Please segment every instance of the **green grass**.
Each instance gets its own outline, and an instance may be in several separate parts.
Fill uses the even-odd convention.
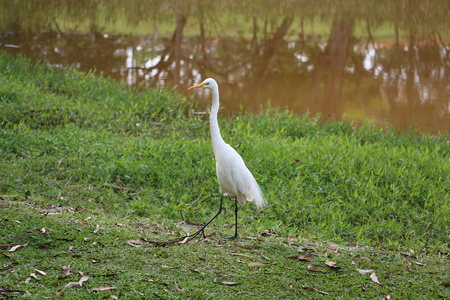
[[[218,120],[224,139],[238,150],[261,186],[270,206],[260,213],[250,204],[240,210],[239,220],[242,242],[222,242],[220,235],[231,235],[234,215],[229,200],[225,205],[225,212],[206,233],[214,235],[206,240],[165,247],[133,247],[124,239],[163,240],[185,233],[177,222],[184,220],[197,223],[206,222],[218,208],[219,197],[214,158],[210,143],[207,116],[196,114],[195,101],[186,99],[168,90],[137,91],[122,84],[67,69],[61,72],[48,65],[31,63],[27,60],[0,54],[0,242],[3,246],[0,295],[13,295],[1,289],[27,291],[38,298],[56,296],[68,282],[78,281],[84,275],[90,277],[83,285],[64,290],[64,298],[108,298],[112,294],[124,298],[152,297],[218,299],[238,295],[252,300],[257,294],[264,298],[325,297],[316,290],[327,292],[334,298],[378,298],[386,296],[405,298],[421,295],[425,298],[446,298],[450,290],[442,284],[449,283],[450,149],[447,134],[433,136],[382,130],[367,123],[357,128],[348,122],[320,123],[317,119],[274,109],[258,115],[239,114]],[[286,259],[304,248],[312,257],[309,262]],[[358,272],[356,268],[375,270],[381,286]],[[341,270],[324,266],[326,260],[336,261]],[[60,272],[68,265],[76,272],[65,277]],[[94,286],[117,287],[110,291],[93,291]],[[28,244],[13,251],[8,251],[14,243]],[[248,263],[262,263],[266,266],[252,267]],[[25,283],[31,272],[38,276]],[[232,286],[221,284],[228,281],[238,283]],[[266,229],[274,235],[261,236]],[[337,253],[329,253],[328,248],[338,249]],[[44,271],[47,275],[37,274],[34,269]],[[308,269],[308,263],[321,266]]]

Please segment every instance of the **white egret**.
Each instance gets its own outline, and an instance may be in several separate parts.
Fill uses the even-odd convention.
[[[198,88],[206,88],[210,89],[212,96],[212,104],[210,114],[210,130],[211,140],[216,161],[216,172],[221,195],[219,209],[212,219],[205,224],[202,228],[192,235],[187,236],[187,238],[194,238],[202,233],[204,237],[204,229],[221,213],[223,200],[224,196],[234,197],[235,203],[235,235],[229,239],[237,239],[237,220],[238,210],[237,201],[242,206],[248,201],[253,201],[258,209],[263,209],[266,204],[264,196],[254,177],[248,169],[240,155],[228,144],[222,139],[219,128],[217,118],[219,107],[219,96],[218,85],[214,79],[208,78],[201,83],[193,86],[187,90]]]

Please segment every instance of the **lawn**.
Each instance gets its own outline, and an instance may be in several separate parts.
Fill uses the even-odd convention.
[[[116,82],[70,69],[60,70],[45,64],[32,64],[28,60],[0,54],[0,258],[2,262],[0,296],[7,297],[29,294],[34,297],[88,298],[225,299],[238,296],[244,299],[264,298],[349,298],[434,299],[450,297],[450,254],[450,148],[447,134],[432,136],[412,132],[403,133],[377,128],[368,123],[357,127],[348,122],[322,123],[319,116],[299,116],[287,111],[270,109],[259,115],[243,113],[219,118],[222,135],[241,155],[259,183],[270,206],[260,213],[249,203],[239,211],[239,241],[226,241],[221,237],[231,235],[234,215],[231,201],[225,202],[225,212],[206,230],[207,238],[184,243],[156,244],[151,241],[165,241],[182,236],[208,220],[218,210],[219,194],[207,115],[199,113],[194,98],[186,99],[168,90],[137,90]]]

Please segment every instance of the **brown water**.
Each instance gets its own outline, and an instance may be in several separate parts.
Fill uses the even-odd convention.
[[[378,126],[391,126],[401,130],[412,128],[425,132],[450,131],[450,47],[444,34],[448,34],[448,20],[443,20],[443,31],[437,27],[432,30],[412,30],[413,21],[406,31],[394,26],[384,25],[385,35],[373,36],[368,25],[357,25],[351,13],[343,14],[328,14],[329,22],[321,22],[320,30],[314,31],[313,20],[299,22],[297,18],[282,14],[272,19],[269,30],[264,18],[253,17],[253,25],[246,28],[254,32],[241,32],[245,29],[235,28],[235,34],[220,34],[205,30],[203,23],[186,15],[178,14],[171,18],[172,23],[160,25],[174,29],[171,34],[160,35],[157,22],[150,26],[146,34],[136,35],[115,34],[99,26],[93,27],[85,33],[78,33],[73,29],[55,29],[25,30],[16,23],[4,28],[0,38],[0,49],[15,54],[23,54],[35,61],[40,60],[61,66],[70,65],[84,72],[94,68],[99,73],[143,88],[158,87],[175,88],[188,97],[193,96],[206,106],[211,99],[203,92],[187,92],[187,87],[208,77],[214,77],[219,84],[223,111],[245,111],[258,112],[267,108],[269,101],[272,108],[288,109],[297,113],[322,114],[322,120],[336,120],[344,117],[358,124],[369,119]]]

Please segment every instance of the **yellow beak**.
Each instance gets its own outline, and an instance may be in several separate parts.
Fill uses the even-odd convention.
[[[188,88],[188,90],[189,90],[202,87],[208,83],[201,83],[196,85],[195,85]]]

